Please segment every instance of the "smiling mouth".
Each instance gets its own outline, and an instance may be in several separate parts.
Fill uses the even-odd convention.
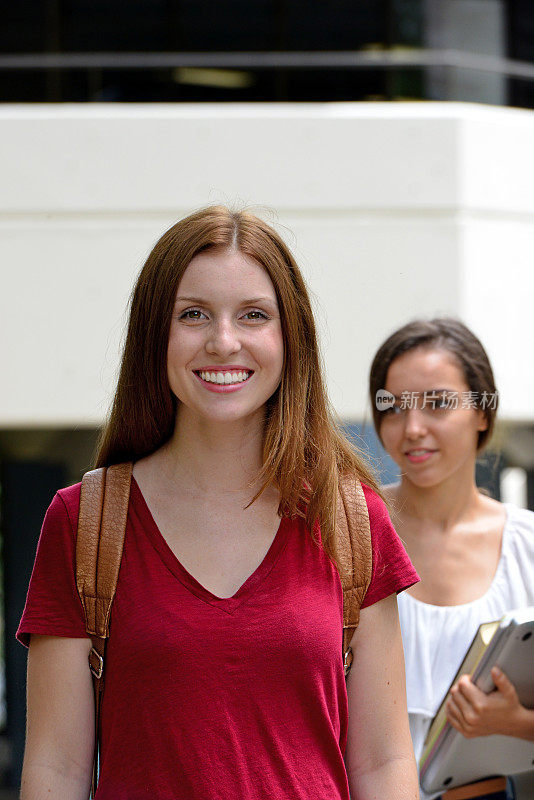
[[[404,452],[405,457],[410,463],[415,464],[419,464],[426,463],[436,451],[422,448],[416,448]]]
[[[232,385],[241,384],[247,381],[253,373],[253,370],[220,371],[204,371],[194,370],[195,374],[204,382],[219,385]]]

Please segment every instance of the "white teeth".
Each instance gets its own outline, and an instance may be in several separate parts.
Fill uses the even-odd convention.
[[[243,382],[248,379],[250,373],[245,371],[233,372],[207,372],[201,371],[199,374],[202,380],[220,385],[228,385]]]

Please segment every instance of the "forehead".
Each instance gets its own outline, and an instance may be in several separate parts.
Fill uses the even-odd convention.
[[[193,258],[187,267],[179,283],[178,294],[182,295],[199,293],[208,294],[223,291],[235,294],[243,293],[250,297],[257,296],[266,296],[276,299],[276,293],[272,282],[267,272],[261,264],[254,259],[236,250],[216,248],[200,253]]]
[[[390,366],[386,378],[386,389],[399,396],[403,391],[416,392],[422,392],[434,389],[457,389],[466,390],[468,387],[462,370],[454,355],[443,349],[416,348],[403,354],[394,360]]]

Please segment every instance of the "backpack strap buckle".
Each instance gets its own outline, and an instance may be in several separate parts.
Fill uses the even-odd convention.
[[[100,680],[103,674],[104,668],[104,657],[97,651],[95,647],[92,647],[89,653],[89,667],[91,672],[96,679]]]
[[[344,653],[344,672],[345,678],[347,678],[351,669],[353,661],[353,651],[350,645]]]

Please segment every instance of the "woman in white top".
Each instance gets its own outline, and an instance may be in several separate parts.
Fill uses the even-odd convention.
[[[415,320],[392,334],[379,348],[370,371],[370,388],[375,426],[384,447],[401,469],[401,482],[387,489],[398,531],[422,581],[398,598],[406,661],[408,708],[416,759],[420,757],[429,725],[458,669],[480,623],[497,619],[508,610],[534,604],[534,513],[495,500],[479,491],[475,481],[476,458],[489,440],[494,426],[498,399],[491,366],[481,343],[468,328],[455,319]],[[448,721],[467,738],[502,733],[534,741],[534,711],[522,707],[512,684],[503,673],[492,672],[497,691],[486,696],[464,675],[452,690],[447,706]]]

